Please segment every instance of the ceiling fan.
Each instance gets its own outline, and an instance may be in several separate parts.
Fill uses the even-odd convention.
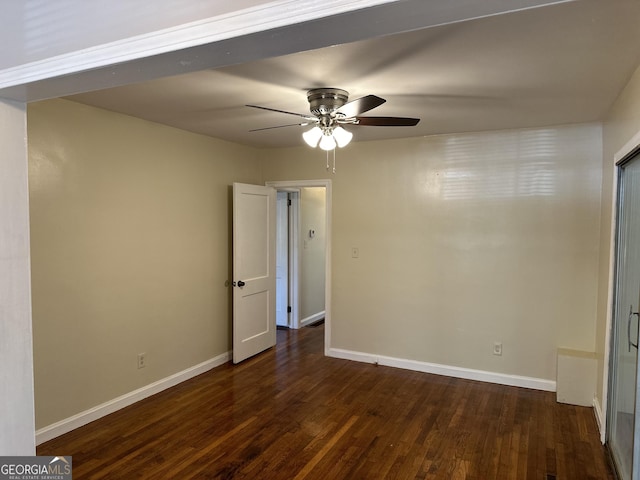
[[[370,126],[416,126],[421,119],[402,117],[373,117],[360,115],[384,104],[386,100],[374,95],[368,95],[348,102],[348,91],[336,88],[315,88],[307,92],[311,115],[285,111],[256,105],[245,105],[250,107],[297,116],[303,118],[305,122],[255,129],[250,131],[258,131],[293,126],[302,126],[313,125],[313,128],[303,133],[303,137],[306,143],[312,147],[320,146],[323,150],[334,150],[336,146],[343,147],[350,142],[353,134],[344,129],[341,125]]]

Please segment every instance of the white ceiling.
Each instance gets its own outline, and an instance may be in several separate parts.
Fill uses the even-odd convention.
[[[409,116],[423,119],[417,127],[350,127],[356,141],[588,122],[601,120],[640,62],[640,0],[580,0],[446,25],[210,70],[66,97],[73,100],[226,140],[259,147],[277,147],[302,145],[302,127],[290,127],[249,133],[253,129],[298,122],[297,117],[249,108],[246,103],[307,114],[306,92],[308,88],[327,86],[347,89],[351,100],[367,94],[374,94],[387,99],[387,103],[368,113],[377,116]]]

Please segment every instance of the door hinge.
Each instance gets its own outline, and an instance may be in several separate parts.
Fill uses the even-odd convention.
[[[287,308],[287,313],[291,313],[292,312],[292,308],[293,307],[289,306]]]
[[[290,199],[288,199],[288,206],[292,206],[292,200]]]

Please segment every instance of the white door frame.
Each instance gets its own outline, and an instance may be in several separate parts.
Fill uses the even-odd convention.
[[[300,328],[299,300],[300,284],[299,266],[301,261],[300,258],[299,239],[300,229],[300,189],[283,189],[295,195],[290,195],[291,205],[289,212],[289,303],[291,307],[290,323],[290,327],[296,329]]]
[[[290,247],[289,243],[290,219],[290,202],[289,193],[284,191],[277,191],[276,234],[276,323],[277,327],[291,327],[291,314],[289,286],[291,281],[290,274]]]
[[[332,182],[328,179],[322,180],[299,180],[277,181],[269,181],[265,182],[266,186],[274,187],[277,190],[296,189],[308,187],[324,187],[326,198],[326,217],[325,221],[326,241],[325,270],[325,325],[324,352],[326,356],[331,348],[331,314],[332,310],[331,303],[331,257],[332,259],[331,250],[332,236],[331,232],[332,216]]]
[[[300,210],[299,206],[300,200],[300,189],[292,188],[276,188],[277,192],[283,192],[287,193],[290,204],[287,210],[288,235],[287,240],[288,269],[287,294],[288,304],[290,311],[287,315],[287,327],[297,329],[299,328],[299,302],[300,280],[299,271],[300,259],[299,240]],[[278,230],[276,241],[279,243],[281,239]],[[275,294],[278,295],[278,289]]]

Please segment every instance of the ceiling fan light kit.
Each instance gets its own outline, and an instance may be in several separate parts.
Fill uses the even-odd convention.
[[[383,104],[386,100],[374,95],[368,95],[348,102],[348,91],[336,88],[316,88],[307,91],[307,99],[309,103],[311,115],[307,115],[254,105],[246,106],[302,117],[305,121],[297,124],[263,128],[252,130],[256,131],[297,125],[301,126],[314,125],[311,129],[302,134],[303,140],[312,148],[319,147],[327,152],[334,151],[336,147],[342,148],[349,144],[354,134],[344,129],[341,125],[384,126],[415,126],[420,120],[416,118],[394,117],[361,117],[360,115]]]
[[[327,151],[331,151],[335,149],[336,147],[336,142],[333,136],[330,132],[326,133],[323,133],[323,135],[319,143],[319,147],[323,150]]]
[[[337,147],[342,148],[349,144],[353,136],[354,135],[340,126],[332,128],[321,129],[320,127],[314,126],[313,128],[307,131],[302,134],[304,140],[310,147],[314,148],[318,146],[324,150],[333,150]]]
[[[333,129],[333,137],[338,147],[342,148],[349,144],[353,137],[353,133],[346,130],[340,126],[338,126]]]
[[[323,135],[322,130],[318,126],[314,126],[313,128],[307,131],[302,134],[304,140],[309,146],[313,148],[317,147],[320,140]]]

